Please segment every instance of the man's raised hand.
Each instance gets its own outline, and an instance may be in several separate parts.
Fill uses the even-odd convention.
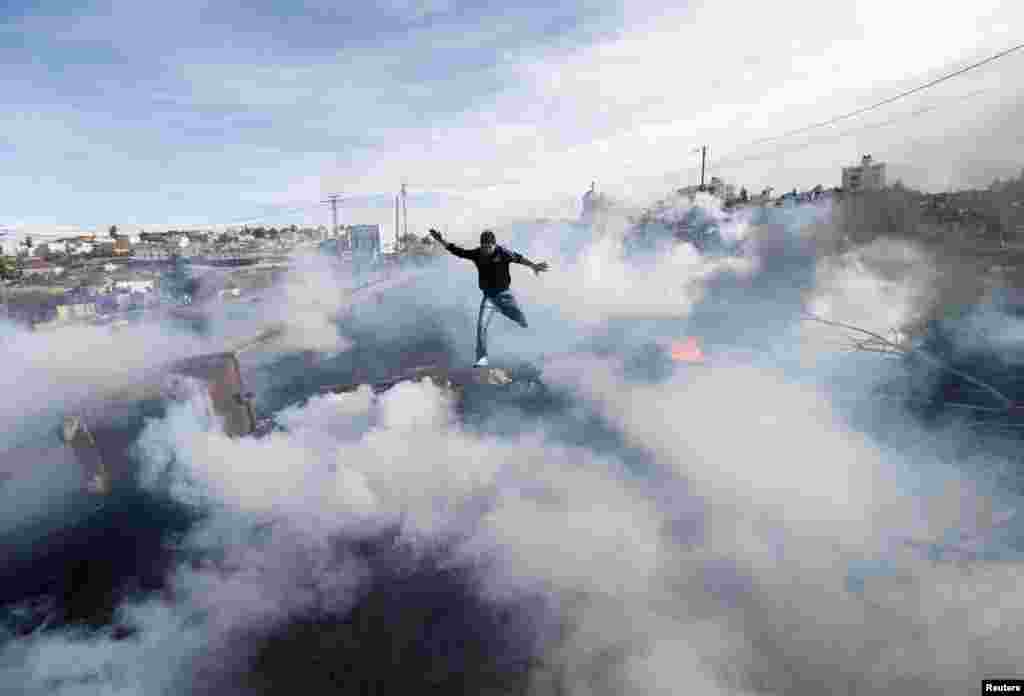
[[[430,236],[434,238],[438,242],[442,244],[445,242],[441,233],[435,229],[430,229],[429,232]]]
[[[536,275],[540,276],[538,275],[542,272],[549,270],[549,266],[547,262],[542,262],[534,264],[533,269]]]

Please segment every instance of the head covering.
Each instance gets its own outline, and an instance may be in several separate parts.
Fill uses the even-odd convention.
[[[488,228],[481,233],[480,238],[480,243],[483,244],[487,243],[496,244],[496,237],[493,231]]]

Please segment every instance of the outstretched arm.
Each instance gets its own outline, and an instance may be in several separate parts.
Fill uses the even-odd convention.
[[[434,229],[430,229],[429,232],[431,236],[436,240],[448,251],[459,258],[472,259],[472,252],[449,242],[445,241],[440,232]]]
[[[513,259],[514,262],[524,265],[532,269],[535,273],[537,275],[549,269],[549,265],[545,262],[535,263],[531,261],[519,253],[515,253]]]

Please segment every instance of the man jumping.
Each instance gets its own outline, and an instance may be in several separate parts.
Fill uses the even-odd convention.
[[[479,308],[477,324],[476,361],[474,366],[483,367],[488,366],[487,349],[487,331],[495,310],[526,329],[527,322],[512,293],[509,289],[511,281],[509,267],[512,262],[530,267],[538,275],[550,268],[546,262],[534,263],[519,254],[498,246],[493,231],[485,229],[480,236],[480,246],[475,249],[465,249],[444,240],[440,232],[431,228],[430,235],[454,255],[474,262],[479,272],[479,287],[483,294]]]

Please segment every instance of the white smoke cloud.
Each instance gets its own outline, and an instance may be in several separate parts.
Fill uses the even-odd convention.
[[[930,566],[911,557],[903,560],[902,601],[890,591],[871,601],[896,604],[879,613],[842,590],[846,562],[859,553],[879,553],[879,535],[913,533],[916,516],[892,507],[914,510],[921,501],[896,493],[899,481],[887,480],[885,455],[832,419],[823,396],[792,387],[773,375],[736,371],[645,389],[618,382],[602,365],[587,364],[572,384],[617,421],[631,439],[656,450],[658,461],[693,483],[706,506],[708,535],[694,553],[671,547],[661,530],[668,514],[615,473],[622,467],[589,452],[546,442],[541,434],[511,442],[481,439],[451,423],[444,394],[428,383],[402,385],[373,402],[366,392],[311,401],[305,409],[288,411],[289,431],[257,442],[230,441],[210,432],[182,431],[174,451],[196,485],[210,487],[209,501],[243,505],[250,514],[280,516],[300,530],[264,538],[259,547],[231,546],[218,574],[187,574],[193,592],[223,636],[246,622],[283,616],[324,594],[293,591],[296,572],[342,584],[332,590],[348,597],[362,578],[357,567],[317,571],[323,558],[304,518],[345,520],[356,496],[373,517],[402,520],[409,538],[433,538],[455,532],[472,532],[463,552],[498,558],[488,582],[498,595],[543,586],[581,602],[566,616],[571,628],[549,657],[561,661],[574,694],[597,678],[618,691],[667,689],[672,678],[735,694],[721,682],[729,660],[742,659],[737,686],[753,671],[768,669],[752,637],[784,619],[801,633],[773,639],[788,642],[808,669],[818,658],[840,670],[839,654],[818,644],[835,631],[855,632],[854,642],[876,640],[932,617],[945,630],[947,612],[969,613],[994,598],[1017,602],[1007,575],[992,569],[978,588],[972,575]],[[729,559],[739,576],[748,575],[760,610],[746,616],[743,628],[734,625],[727,608],[714,618],[705,574],[715,572],[715,559]],[[920,649],[913,664],[886,664],[890,676],[933,668],[940,683],[955,683],[965,660],[936,664]],[[965,641],[930,632],[928,644],[948,657],[961,648],[975,660],[1008,657],[1010,649],[977,654]],[[369,425],[357,440],[350,432],[312,434],[330,406],[338,416]],[[324,450],[335,453],[335,468],[357,474],[328,478],[309,474]],[[983,612],[971,637],[1009,629]],[[664,414],[687,413],[687,428],[672,429]],[[732,441],[722,432],[740,424],[749,446]],[[790,441],[801,440],[801,457],[791,456]],[[746,403],[740,406],[730,397],[743,389]],[[933,580],[946,590],[921,592]]]
[[[349,394],[316,396],[274,414],[280,430],[260,439],[229,440],[211,427],[195,404],[181,404],[147,425],[137,443],[145,484],[209,514],[184,542],[182,550],[214,558],[179,567],[168,600],[134,605],[137,638],[115,642],[103,634],[50,633],[10,643],[0,653],[1,675],[26,691],[151,693],[174,680],[197,650],[245,664],[234,637],[308,609],[345,609],[371,579],[360,563],[331,551],[331,534],[368,532],[399,524],[404,539],[423,549],[442,539],[457,539],[457,554],[482,563],[485,594],[499,599],[538,591],[549,597],[563,631],[545,645],[533,693],[601,693],[820,693],[823,685],[881,694],[895,683],[921,693],[958,691],[1021,661],[1013,633],[1024,600],[1018,586],[1020,565],[933,562],[909,545],[954,532],[978,541],[1012,518],[1013,497],[998,501],[984,485],[943,460],[950,452],[936,443],[913,451],[896,449],[847,419],[824,370],[799,381],[760,360],[746,367],[677,369],[669,379],[649,385],[624,378],[621,361],[577,354],[543,365],[546,383],[573,398],[573,411],[501,436],[460,423],[451,395],[428,382],[403,383],[378,396],[365,387]],[[768,263],[754,255],[735,260],[711,260],[681,246],[640,269],[623,259],[611,235],[561,258],[554,240],[531,240],[524,250],[557,266],[535,283],[515,282],[532,323],[527,339],[564,352],[606,318],[636,311],[663,317],[685,316],[722,291],[723,278],[753,283]],[[834,265],[799,256],[814,283],[795,295],[831,318],[887,324],[910,316],[920,288],[875,273],[864,257],[889,254],[877,248]],[[474,309],[471,267],[462,275],[427,274],[410,290],[458,312]],[[598,419],[623,442],[607,449],[579,439],[581,413]],[[887,567],[864,578],[862,593],[848,590],[850,568],[859,561]],[[863,398],[883,367],[858,364]],[[651,458],[651,472],[631,470],[624,455],[639,451]],[[370,317],[370,324],[413,326],[410,316]],[[946,478],[944,486],[921,486],[936,470]],[[749,307],[736,310],[744,321],[757,315]],[[777,342],[800,341],[782,328]],[[299,304],[318,296],[294,291]]]
[[[111,629],[97,632],[77,631],[37,634],[7,645],[0,651],[0,677],[10,692],[35,696],[39,695],[80,696],[96,694],[140,695],[173,688],[180,683],[181,674],[192,657],[204,648],[208,636],[201,625],[183,608],[164,601],[151,601],[146,603],[121,607],[119,618],[138,629],[126,639],[115,638]]]
[[[703,279],[719,267],[743,264],[735,259],[710,262],[704,258],[690,245],[679,245],[658,258],[650,273],[639,275],[621,255],[619,240],[609,235],[589,247],[576,259],[554,258],[555,270],[539,284],[523,283],[523,296],[534,303],[558,307],[563,314],[588,323],[596,323],[617,315],[641,314],[668,317],[684,317],[701,296]]]
[[[809,310],[825,318],[859,326],[891,338],[894,332],[902,331],[912,322],[920,318],[926,299],[932,295],[936,278],[931,260],[924,251],[910,244],[881,237],[866,246],[856,248],[838,257],[827,257],[820,262],[816,270],[816,292],[809,306]]]

